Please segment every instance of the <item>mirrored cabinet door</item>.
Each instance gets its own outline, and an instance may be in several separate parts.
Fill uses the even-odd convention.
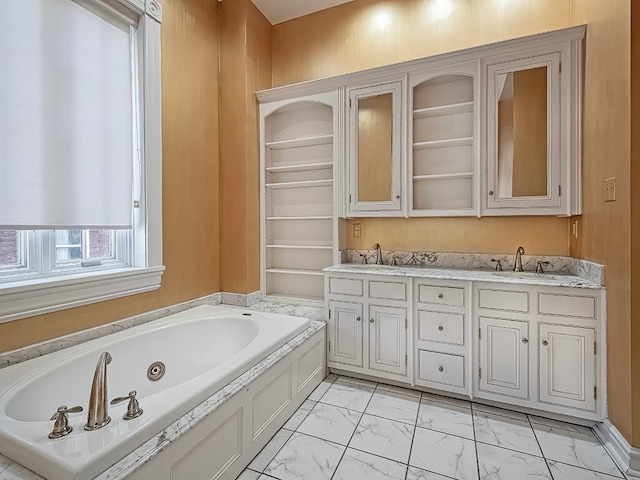
[[[377,211],[376,215],[398,215],[402,210],[401,193],[402,117],[402,81],[351,89],[348,92],[349,99],[348,158],[349,187],[348,216],[365,216]]]
[[[486,209],[538,209],[543,213],[548,210],[548,214],[558,214],[562,206],[562,170],[561,145],[560,52],[487,65],[487,160]]]

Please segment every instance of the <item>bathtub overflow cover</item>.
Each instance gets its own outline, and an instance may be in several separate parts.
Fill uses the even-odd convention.
[[[147,376],[149,380],[153,381],[157,381],[161,379],[164,375],[166,370],[165,363],[158,361],[153,363],[149,367],[147,371]]]

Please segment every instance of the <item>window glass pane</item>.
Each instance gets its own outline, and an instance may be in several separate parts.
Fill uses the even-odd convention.
[[[55,230],[55,241],[56,263],[91,259],[98,260],[110,259],[115,257],[115,253],[114,230],[85,230],[75,229],[73,230]]]
[[[23,264],[21,238],[20,232],[15,230],[0,230],[0,267],[5,266],[15,266]]]
[[[86,258],[99,259],[110,258],[114,257],[113,245],[114,231],[110,230],[89,230],[86,235],[88,244],[86,251]]]
[[[82,259],[82,230],[55,230],[55,243],[56,261],[78,259]]]

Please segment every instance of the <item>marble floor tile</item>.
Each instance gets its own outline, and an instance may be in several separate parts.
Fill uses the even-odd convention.
[[[305,400],[299,408],[294,413],[284,425],[282,428],[288,429],[293,431],[297,429],[308,414],[311,410],[316,404],[316,402],[309,400]]]
[[[420,404],[420,398],[408,396],[397,392],[377,389],[374,393],[365,411],[365,413],[410,424],[415,425],[418,411]]]
[[[7,457],[6,457],[0,454],[0,473],[7,468],[8,468],[11,463],[13,463],[14,462]]]
[[[441,403],[462,407],[469,409],[471,408],[471,402],[467,400],[463,400],[446,396],[422,392],[422,401],[429,401]]]
[[[344,408],[322,403],[317,403],[297,429],[298,432],[314,436],[346,446],[351,438],[355,430],[362,415],[361,413]]]
[[[548,464],[554,479],[555,480],[614,480],[619,477],[609,475],[592,471],[550,460],[549,459]]]
[[[34,473],[30,470],[15,462],[11,462],[0,474],[0,480],[47,480]]]
[[[245,469],[237,478],[236,480],[258,480],[258,479],[261,475],[262,474],[249,469]]]
[[[374,387],[352,383],[344,382],[337,380],[326,392],[322,397],[320,401],[329,404],[346,408],[357,411],[363,412],[372,396],[375,389]]]
[[[255,471],[262,472],[273,459],[278,452],[292,435],[292,431],[284,429],[280,429],[250,463],[247,468]]]
[[[313,437],[295,432],[267,467],[264,473],[282,480],[329,480],[333,474],[343,454],[345,447]]]
[[[538,441],[546,458],[552,460],[610,475],[621,477],[621,473],[598,440],[593,434],[585,434],[542,425],[534,424],[534,429]]]
[[[528,417],[531,423],[541,425],[558,428],[588,435],[593,433],[592,429],[585,426],[573,424],[552,419],[545,418],[533,415],[529,415]]]
[[[473,415],[475,428],[476,441],[536,456],[541,457],[542,453],[528,419],[523,420],[505,416],[482,412],[479,412],[474,409]]]
[[[367,480],[405,480],[406,469],[406,465],[360,451],[348,448],[339,464],[332,480],[354,480],[358,479]]]
[[[348,447],[350,447],[403,463],[407,463],[409,456],[414,429],[415,427],[407,424],[365,414],[362,418]]]
[[[475,445],[472,440],[442,433],[437,431],[417,427],[415,433],[409,464],[416,467],[460,480],[478,480],[478,475]]]
[[[481,480],[492,480],[533,479],[540,480],[545,479],[552,480],[547,464],[543,458],[533,456],[489,445],[477,443],[477,452],[479,472]]]
[[[406,480],[451,480],[452,477],[448,477],[424,470],[415,467],[409,466],[407,472]]]
[[[389,385],[384,384],[380,383],[377,387],[377,390],[384,390],[384,391],[397,393],[413,397],[417,397],[419,399],[421,396],[421,391],[414,390],[407,388]]]
[[[450,404],[446,404],[422,399],[417,418],[417,426],[467,438],[473,440],[474,436],[472,414],[471,410],[463,406]]]
[[[473,403],[473,411],[489,413],[508,417],[524,421],[527,421],[527,415],[523,413],[518,412],[509,410],[503,408],[486,405],[483,404]]]
[[[372,381],[341,375],[335,380],[341,383],[348,383],[365,386],[366,387],[370,387],[375,388],[378,384]]]
[[[309,396],[307,400],[315,401],[319,401],[321,398],[331,386],[335,382],[335,378],[326,377],[314,390]]]

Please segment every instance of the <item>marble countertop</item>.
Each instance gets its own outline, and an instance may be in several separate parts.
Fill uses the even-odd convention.
[[[453,280],[483,282],[560,287],[602,289],[602,285],[572,274],[558,273],[551,273],[537,274],[533,272],[523,272],[483,270],[440,268],[418,265],[401,265],[397,266],[366,264],[335,264],[322,270],[327,273],[363,274],[435,279],[440,280]]]

